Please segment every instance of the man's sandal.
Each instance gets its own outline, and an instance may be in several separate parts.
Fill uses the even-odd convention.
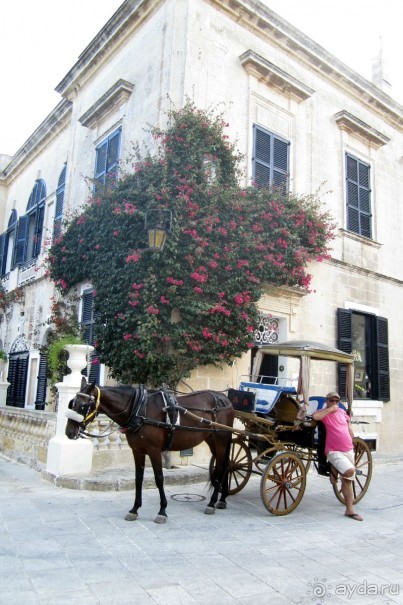
[[[345,516],[354,520],[359,521],[363,521],[363,517],[356,513],[349,514],[345,513]]]

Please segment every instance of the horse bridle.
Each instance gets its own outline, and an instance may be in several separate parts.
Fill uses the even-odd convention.
[[[97,393],[96,400],[93,394],[89,395],[85,393],[80,392],[76,394],[75,399],[80,398],[87,399],[89,403],[83,404],[84,408],[83,413],[81,414],[72,409],[68,409],[66,412],[66,416],[67,418],[76,422],[85,429],[95,418],[99,412],[101,392],[98,386],[93,387]]]

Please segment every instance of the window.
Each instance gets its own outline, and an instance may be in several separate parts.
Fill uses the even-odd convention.
[[[110,183],[114,183],[117,179],[119,154],[120,154],[120,150],[121,128],[113,133],[101,144],[96,149],[95,178],[94,192],[100,184],[106,186]]]
[[[94,303],[94,292],[91,288],[83,291],[82,300],[82,312],[81,325],[83,332],[85,342],[91,346],[95,346],[95,326]],[[89,374],[89,376],[87,376],[87,370],[83,370],[82,374],[86,376],[89,382],[94,382],[99,383],[100,371],[100,365],[97,352],[93,351],[91,355]]]
[[[29,357],[29,353],[27,350],[19,352],[10,353],[7,380],[10,384],[7,391],[6,405],[24,408],[25,404],[25,399],[27,380]]]
[[[286,192],[288,189],[289,151],[289,142],[282,138],[254,124],[253,129],[254,138],[253,143],[252,172],[252,180],[257,187],[282,187]]]
[[[371,399],[385,401],[390,401],[390,389],[388,343],[388,320],[371,314],[360,313],[352,310],[338,309],[338,348],[345,352],[353,354],[355,359],[354,394],[354,399]],[[342,396],[346,396],[346,365],[339,364],[339,391]]]
[[[67,169],[66,164],[61,172],[59,177],[58,184],[56,192],[56,202],[54,220],[53,235],[53,239],[56,240],[61,236],[63,210],[65,190],[66,178],[66,173]]]
[[[346,184],[347,206],[347,229],[364,237],[371,238],[371,201],[370,178],[370,166],[362,162],[353,156],[346,154]]]
[[[26,214],[19,219],[16,238],[15,257],[15,264],[20,265],[39,256],[42,240],[42,233],[44,220],[46,191],[46,186],[44,180],[37,180],[29,198],[27,206]]]
[[[0,274],[1,276],[5,275],[14,268],[14,248],[16,239],[17,219],[17,211],[13,209],[10,215],[7,231],[0,235]]]

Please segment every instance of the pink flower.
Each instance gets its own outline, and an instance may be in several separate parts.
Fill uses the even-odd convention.
[[[132,254],[127,256],[126,259],[126,263],[132,262],[136,263],[140,260],[141,256],[140,252],[134,251],[133,250]]]
[[[166,278],[166,281],[171,284],[177,286],[182,286],[183,284],[183,280],[177,280],[170,276]]]
[[[132,335],[130,334],[124,334],[123,339],[126,341],[130,340],[132,337]]]
[[[199,294],[203,294],[203,289],[197,286],[193,288],[194,291]]]
[[[170,300],[166,298],[164,297],[166,296],[161,296],[160,301],[163,304],[169,304],[170,302]]]
[[[210,268],[214,269],[218,267],[218,263],[214,260],[213,260],[209,262],[209,266]]]
[[[159,314],[159,310],[155,307],[153,305],[149,305],[147,309],[147,313],[150,315],[157,315]]]

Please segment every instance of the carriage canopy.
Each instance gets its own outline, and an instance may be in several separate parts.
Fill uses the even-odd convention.
[[[347,369],[346,384],[346,390],[348,406],[351,408],[353,395],[354,365],[354,359],[352,355],[330,346],[322,343],[310,341],[298,341],[297,340],[273,344],[260,347],[255,357],[253,365],[252,374],[257,376],[265,355],[285,356],[300,358],[300,365],[297,392],[306,404],[309,402],[310,390],[310,368],[311,360],[320,361],[330,361],[345,364]]]

